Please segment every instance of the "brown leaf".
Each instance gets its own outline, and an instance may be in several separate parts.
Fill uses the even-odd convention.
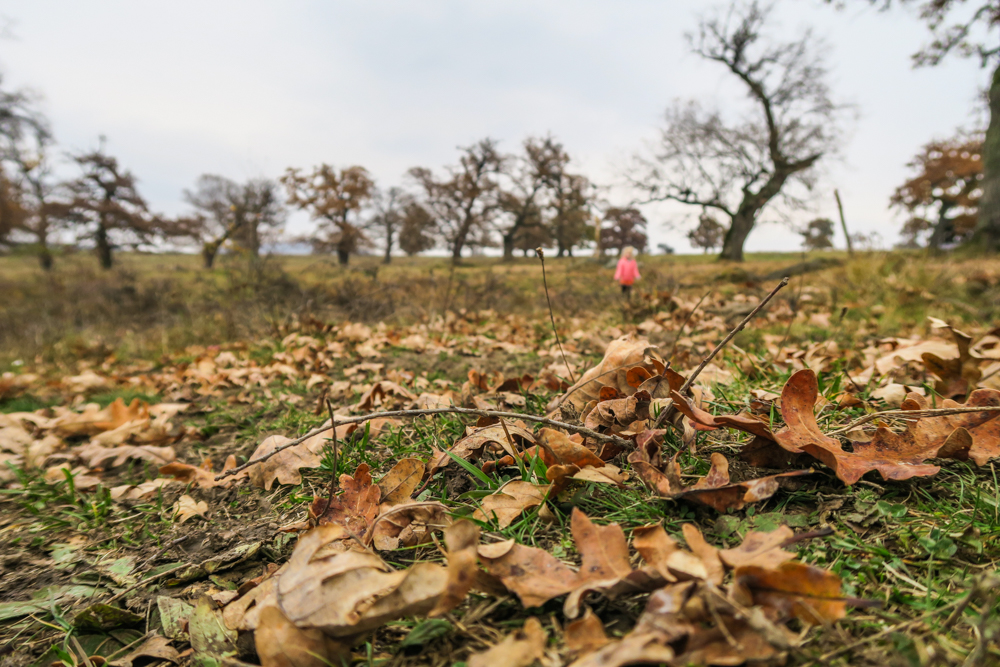
[[[232,476],[216,481],[216,477],[219,473],[212,472],[212,463],[210,459],[205,459],[200,467],[178,462],[173,462],[159,468],[160,474],[171,475],[175,480],[185,484],[194,483],[201,488],[213,488],[217,486],[228,487],[241,476]],[[237,466],[235,455],[230,455],[226,460],[221,472],[225,472]]]
[[[203,501],[196,501],[190,496],[186,495],[182,495],[173,507],[173,514],[178,523],[183,523],[195,516],[200,516],[204,518],[209,508],[207,502]]]
[[[261,610],[259,623],[254,634],[255,645],[261,667],[325,667],[348,659],[350,654],[350,646],[333,640],[325,636],[321,630],[299,628],[290,621],[277,606],[272,605]]]
[[[137,659],[152,659],[156,661],[168,661],[176,664],[181,662],[180,653],[170,644],[170,640],[155,633],[146,639],[137,647],[121,658],[108,663],[114,667],[131,667]]]
[[[381,490],[381,503],[386,506],[391,506],[410,501],[413,493],[419,486],[424,474],[426,467],[423,461],[415,458],[403,458],[379,481],[378,486]]]
[[[605,465],[604,461],[583,445],[573,441],[567,434],[550,428],[542,428],[538,434],[537,454],[547,466],[559,464],[568,464],[575,465],[581,468],[588,465],[599,468]],[[530,456],[535,452],[530,450],[524,453]]]
[[[673,649],[663,644],[661,636],[657,633],[637,633],[633,632],[622,639],[608,644],[594,652],[584,656],[569,665],[572,667],[621,667],[625,665],[642,664],[671,664],[676,655]]]
[[[771,497],[778,490],[780,478],[810,474],[811,470],[794,471],[730,484],[727,459],[720,453],[711,454],[711,467],[707,475],[688,487],[682,486],[680,467],[675,457],[667,464],[660,462],[660,448],[654,439],[648,439],[627,457],[637,473],[647,486],[661,497],[675,499],[683,499],[707,505],[720,512],[742,509],[746,504],[760,501]]]
[[[431,541],[433,532],[445,530],[451,523],[448,508],[443,504],[436,502],[412,502],[398,505],[379,515],[369,530],[366,542],[374,545],[376,549],[383,551],[394,550],[404,546],[409,547]]]
[[[480,521],[488,521],[493,518],[497,519],[499,529],[507,528],[522,512],[542,504],[550,486],[538,485],[519,480],[512,480],[504,485],[494,493],[483,498],[481,502],[481,508],[477,508],[472,517]]]
[[[477,550],[479,539],[479,527],[469,520],[460,520],[445,529],[445,543],[448,551],[447,580],[446,588],[429,616],[434,617],[443,615],[455,608],[462,602],[475,583],[478,572],[478,557]]]
[[[717,549],[706,542],[699,528],[692,524],[682,524],[682,533],[691,552],[700,559],[705,566],[706,574],[706,580],[716,585],[721,585],[724,574],[722,563]]]
[[[475,429],[454,444],[450,451],[454,455],[465,460],[477,460],[482,457],[488,448],[497,451],[503,451],[514,457],[521,457],[520,452],[512,448],[502,425],[498,423],[486,427]],[[509,423],[506,426],[515,445],[520,445],[522,449],[535,443],[535,435],[525,428]],[[452,460],[445,452],[439,452],[432,460],[430,467],[432,474],[438,470],[447,466]]]
[[[978,383],[982,375],[979,365],[979,359],[972,356],[970,349],[972,338],[966,334],[951,327],[948,327],[952,334],[958,349],[958,357],[943,358],[931,352],[926,352],[921,355],[922,360],[927,370],[939,377],[934,386],[937,394],[949,399],[959,398],[963,400]]]
[[[922,453],[907,450],[904,440],[887,438],[876,447],[856,445],[854,452],[845,452],[838,441],[823,434],[816,421],[813,410],[818,394],[818,384],[816,376],[812,370],[806,369],[795,373],[790,377],[782,391],[781,410],[786,426],[774,434],[775,441],[782,447],[792,453],[805,452],[828,465],[845,484],[855,484],[866,472],[877,470],[884,479],[902,480],[917,476],[932,476],[940,470],[937,466],[919,464],[926,456]]]
[[[146,445],[137,446],[131,445],[122,445],[112,448],[108,448],[92,442],[76,448],[75,452],[89,468],[117,468],[129,460],[143,460],[158,466],[166,464],[176,459],[176,454],[173,447],[158,447]]]
[[[553,598],[566,594],[575,588],[577,581],[577,573],[546,551],[542,549],[517,544],[511,541],[479,546],[478,552],[481,560],[488,573],[499,578],[508,589],[517,595],[524,607],[536,607]]]
[[[600,649],[610,642],[600,619],[587,606],[582,617],[566,625],[564,639],[570,653],[576,655],[591,653]]]
[[[774,610],[784,617],[794,616],[803,622],[812,625],[828,623],[846,616],[846,600],[842,597],[840,577],[835,573],[798,562],[786,562],[775,568],[769,568],[753,565],[737,568],[734,573],[735,584],[749,590],[754,605],[761,605]]]
[[[335,496],[328,504],[327,499],[315,498],[310,508],[310,516],[315,517],[317,525],[336,524],[344,526],[351,533],[359,537],[364,535],[369,529],[379,512],[379,505],[381,490],[379,486],[375,486],[369,472],[369,466],[363,463],[358,466],[353,476],[342,474],[339,483],[342,494]]]
[[[785,551],[781,548],[794,534],[792,530],[786,526],[782,526],[770,532],[752,531],[748,533],[738,547],[720,550],[719,555],[724,564],[730,568],[735,568],[753,565],[771,569],[778,568],[782,563],[795,559],[795,554]]]
[[[931,456],[963,459],[965,457],[972,459],[977,465],[983,466],[992,458],[1000,458],[1000,411],[983,411],[937,417],[925,417],[909,423],[902,437],[912,441],[914,447],[935,452]],[[1000,391],[993,389],[977,389],[971,393],[967,402],[963,405],[946,398],[938,407],[945,408],[970,407],[1000,407]],[[971,445],[966,452],[961,448],[944,447],[946,443],[958,429],[966,430],[971,438]],[[901,407],[905,410],[921,410],[931,407],[927,399],[914,393],[909,395]]]
[[[530,617],[522,628],[507,636],[498,644],[483,652],[472,654],[468,659],[467,663],[469,667],[527,667],[535,661],[544,657],[547,639],[547,635],[536,617]]]
[[[611,386],[627,396],[634,392],[627,379],[628,372],[637,366],[643,366],[651,371],[655,371],[655,365],[643,363],[647,353],[655,354],[657,348],[651,345],[647,339],[629,333],[609,343],[601,363],[590,369],[566,392],[570,394],[564,403],[574,406],[577,413],[582,412],[583,407],[590,401],[597,400],[602,386]],[[555,410],[558,399],[554,399],[548,406],[548,410]]]
[[[251,483],[255,486],[269,491],[276,480],[280,484],[293,485],[301,484],[302,480],[299,470],[303,468],[318,468],[322,459],[320,454],[325,440],[320,435],[284,450],[266,460],[249,467],[248,472]],[[291,439],[278,435],[272,435],[262,441],[250,458],[251,462],[267,455],[286,443],[291,442]]]
[[[585,420],[585,426],[593,430],[615,426],[627,426],[636,421],[650,419],[649,409],[651,400],[650,395],[644,391],[638,391],[631,396],[598,402],[594,409],[590,411]]]

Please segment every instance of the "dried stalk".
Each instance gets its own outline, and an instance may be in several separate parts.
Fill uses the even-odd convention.
[[[882,418],[891,418],[914,419],[981,412],[1000,412],[1000,406],[969,406],[965,407],[945,408],[918,410],[891,410],[872,413],[851,423],[844,427],[831,432],[826,435],[834,436],[846,433],[872,421]]]
[[[355,423],[362,423],[378,418],[415,417],[442,414],[464,414],[480,416],[525,420],[580,434],[599,442],[607,442],[627,447],[632,446],[632,441],[617,436],[599,433],[588,428],[533,415],[510,412],[457,407],[385,411],[339,419],[330,425],[317,428],[281,446],[264,456],[253,459],[241,465],[219,474],[214,479],[218,481],[241,472],[251,466],[265,461],[284,450],[300,444],[310,438],[341,425]]]

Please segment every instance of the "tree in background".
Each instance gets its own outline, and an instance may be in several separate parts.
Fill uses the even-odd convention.
[[[921,247],[921,241],[928,231],[932,231],[935,225],[927,219],[915,216],[908,219],[904,224],[901,230],[902,242],[897,246],[906,249],[916,249]]]
[[[918,235],[928,228],[932,229],[927,246],[938,250],[943,244],[968,238],[976,228],[978,209],[983,194],[982,185],[983,178],[982,137],[973,135],[956,137],[948,140],[931,142],[907,165],[918,174],[899,187],[891,197],[891,206],[907,211],[915,222],[904,225],[904,235],[915,242]]]
[[[620,208],[612,207],[606,211],[601,231],[601,249],[617,248],[619,255],[625,246],[631,246],[640,252],[645,250],[648,240],[646,232],[647,220],[637,208]]]
[[[518,229],[514,239],[514,249],[522,251],[524,257],[532,256],[538,247],[549,248],[554,244],[551,231],[544,218],[542,209],[536,205],[530,211],[523,225]]]
[[[7,222],[0,221],[0,229],[7,223],[14,223],[8,231],[16,231],[34,238],[40,263],[43,269],[50,270],[53,264],[53,257],[49,245],[49,237],[54,219],[64,211],[64,203],[57,201],[52,173],[47,154],[52,142],[52,135],[47,120],[34,108],[32,96],[22,91],[12,92],[0,90],[0,164],[3,168],[6,181],[1,196],[16,197],[16,201],[0,201],[0,208],[7,212]]]
[[[72,160],[82,171],[80,176],[66,184],[71,198],[61,214],[64,220],[77,231],[76,239],[93,241],[101,267],[109,270],[113,264],[113,249],[124,246],[137,247],[152,240],[158,230],[157,221],[149,212],[146,202],[138,192],[134,175],[120,167],[116,158],[107,154],[102,146],[96,150],[73,156]]]
[[[498,193],[499,187],[498,178],[504,167],[504,156],[499,152],[496,141],[488,138],[462,149],[459,165],[446,168],[447,176],[438,179],[429,168],[415,167],[408,172],[422,190],[422,205],[431,214],[438,232],[451,252],[452,262],[457,264],[465,247],[484,233],[494,218],[499,208]]]
[[[330,165],[322,164],[314,168],[311,174],[303,174],[297,169],[288,169],[281,181],[287,189],[289,203],[309,212],[313,220],[318,221],[326,234],[326,238],[318,238],[314,244],[315,249],[335,248],[340,265],[347,265],[351,254],[356,252],[367,240],[362,229],[360,218],[362,209],[372,201],[375,193],[375,184],[367,170],[359,166],[353,166],[338,171]]]
[[[699,222],[698,226],[688,232],[687,236],[691,245],[696,248],[702,248],[706,254],[715,248],[721,246],[723,237],[725,233],[725,228],[713,217],[704,211],[699,217]]]
[[[410,257],[434,247],[435,243],[434,235],[436,226],[435,220],[429,211],[416,201],[410,201],[402,208],[401,217],[401,224],[399,234],[399,247]]]
[[[932,38],[930,42],[913,55],[914,66],[937,66],[949,53],[964,57],[978,58],[983,68],[992,67],[993,72],[988,93],[988,103],[990,116],[982,147],[983,176],[981,182],[982,195],[979,202],[975,228],[970,237],[973,242],[992,252],[1000,251],[1000,43],[995,34],[1000,25],[1000,0],[900,0],[898,4],[916,6],[919,17],[927,23]],[[892,0],[865,0],[886,10],[892,6]],[[835,3],[842,6],[841,0]]]
[[[833,248],[834,225],[833,221],[827,218],[816,218],[808,223],[805,229],[799,232],[803,239],[803,248],[810,250],[823,250]]]
[[[591,211],[594,201],[591,184],[585,176],[569,174],[561,171],[552,176],[549,186],[551,194],[548,208],[552,212],[548,227],[557,247],[557,256],[562,257],[567,254],[572,257],[573,248],[589,241],[594,236],[591,221]]]
[[[721,112],[704,110],[696,103],[678,104],[668,110],[659,144],[652,157],[639,157],[630,179],[646,193],[648,201],[674,201],[720,212],[729,220],[720,258],[742,262],[745,242],[765,207],[776,199],[794,207],[803,203],[789,189],[790,185],[812,186],[818,161],[837,148],[840,136],[837,125],[841,109],[831,99],[817,39],[808,30],[797,42],[771,42],[764,36],[771,10],[756,3],[736,2],[726,11],[701,22],[698,37],[687,36],[693,52],[708,60],[722,65],[745,87],[755,111],[737,122],[724,117]]]
[[[499,193],[499,208],[507,215],[501,220],[500,229],[503,245],[503,257],[505,261],[511,261],[518,237],[526,236],[522,231],[528,225],[539,225],[542,202],[546,195],[548,186],[558,180],[558,176],[565,168],[570,158],[561,145],[551,137],[543,139],[529,138],[523,144],[524,154],[510,157],[506,161],[510,186]]]
[[[280,200],[279,186],[276,182],[266,179],[252,179],[242,184],[218,175],[205,174],[199,177],[194,189],[184,191],[184,198],[195,210],[195,214],[175,221],[174,235],[191,237],[201,244],[204,268],[211,269],[219,251],[226,242],[231,242],[254,257],[259,256],[261,239],[282,226],[286,218],[286,212]]]
[[[377,192],[374,200],[375,214],[369,222],[368,226],[372,229],[376,230],[383,241],[383,264],[391,263],[392,252],[403,227],[404,217],[404,210],[409,201],[408,197],[399,187],[393,187],[385,192]]]
[[[0,167],[0,244],[7,245],[13,243],[10,239],[13,232],[20,227],[27,216],[27,213],[23,205],[23,196],[17,184],[9,179]]]

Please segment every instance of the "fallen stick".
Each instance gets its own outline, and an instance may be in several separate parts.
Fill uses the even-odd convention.
[[[944,408],[917,410],[891,410],[872,413],[851,423],[844,427],[831,432],[826,435],[833,436],[843,434],[879,418],[905,418],[915,419],[981,412],[1000,412],[1000,406],[968,406],[966,407]]]
[[[265,461],[284,450],[300,444],[306,440],[341,425],[355,423],[362,423],[378,418],[413,417],[441,414],[460,414],[513,419],[521,419],[534,422],[580,434],[600,442],[607,442],[627,447],[632,446],[632,441],[616,436],[599,433],[591,429],[533,415],[510,412],[456,407],[438,408],[385,411],[339,419],[330,425],[317,428],[281,446],[264,456],[253,459],[241,465],[221,473],[215,477],[216,482],[236,474],[251,466]]]

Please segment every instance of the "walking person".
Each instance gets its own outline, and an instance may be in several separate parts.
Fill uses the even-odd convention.
[[[634,282],[641,277],[639,273],[637,263],[634,257],[634,248],[630,246],[626,246],[621,252],[621,256],[618,262],[614,278],[621,286],[622,293],[626,298],[630,298],[631,288]]]

